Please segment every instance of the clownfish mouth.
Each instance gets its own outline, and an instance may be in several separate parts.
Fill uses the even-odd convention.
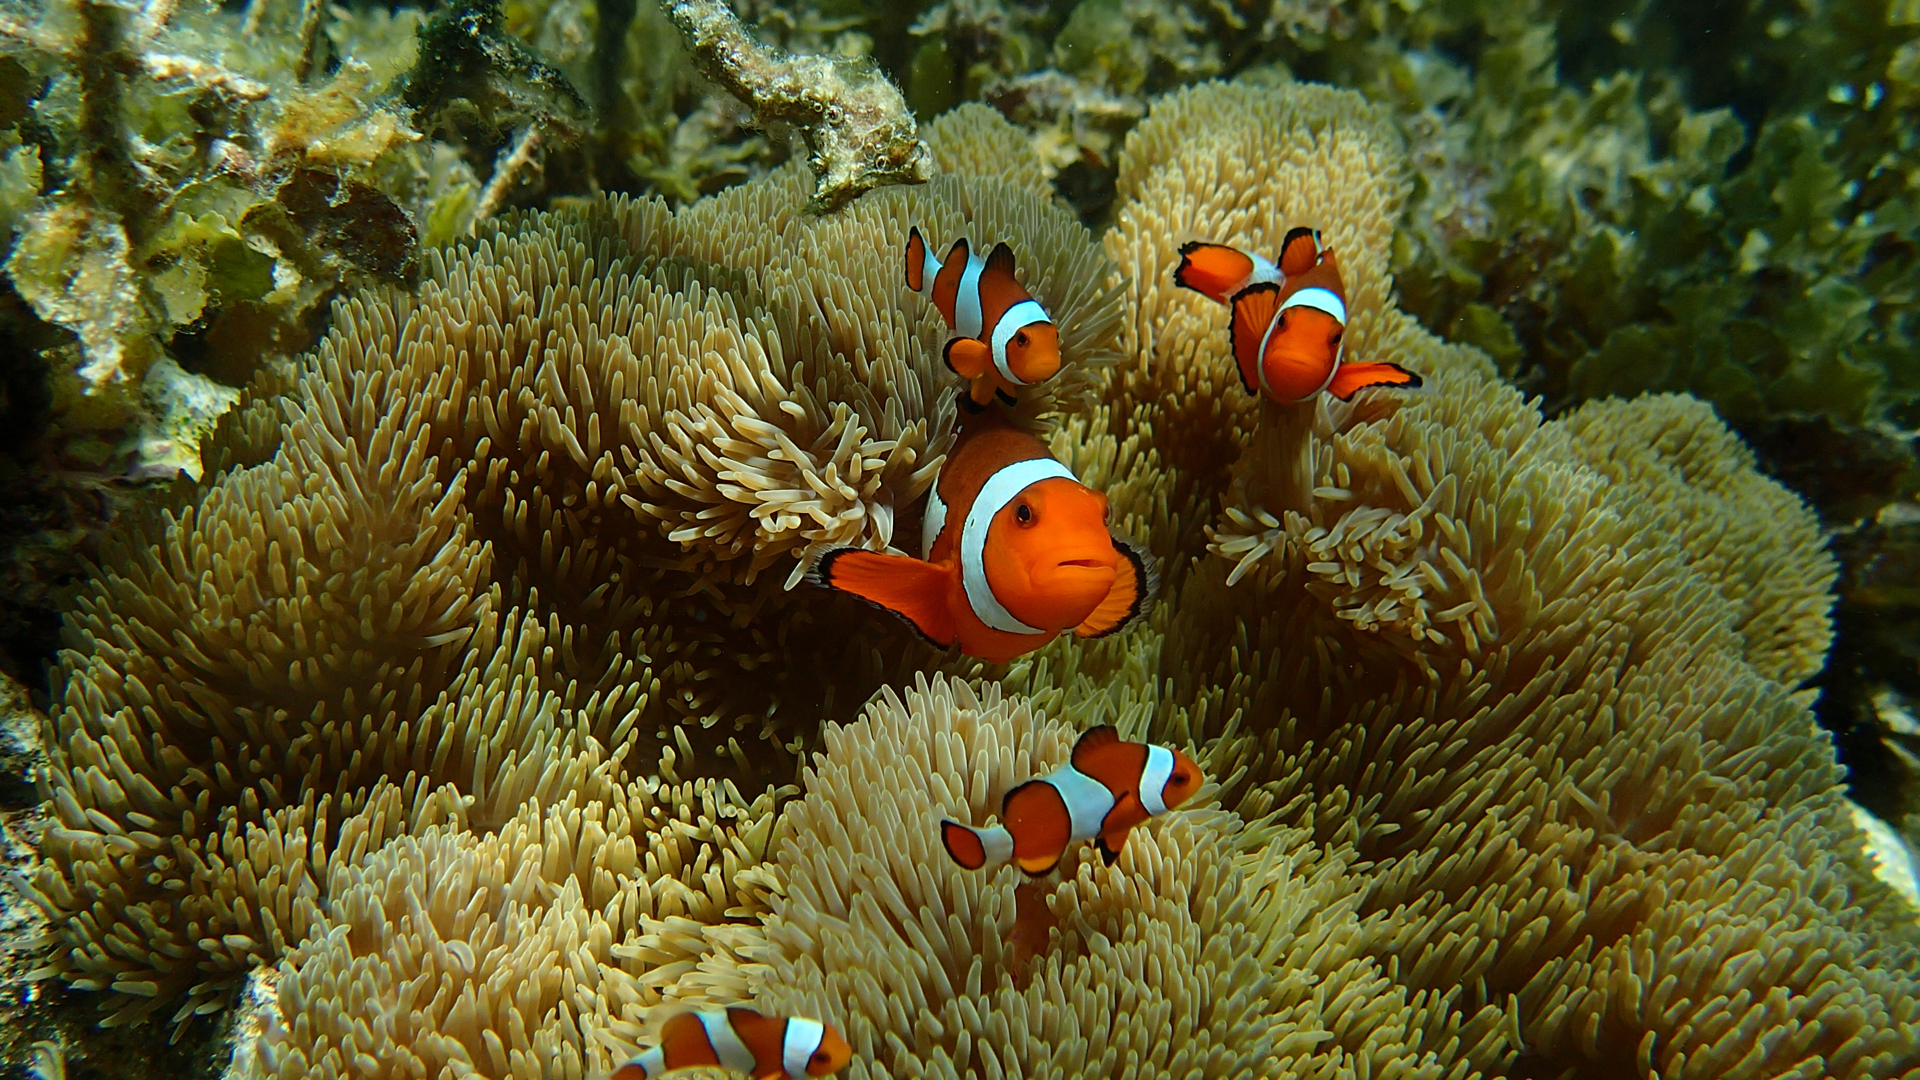
[[[1108,568],[1107,564],[1099,559],[1087,559],[1064,560],[1056,565],[1063,567],[1078,567],[1098,569]]]

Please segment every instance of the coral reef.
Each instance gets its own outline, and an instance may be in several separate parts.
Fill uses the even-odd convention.
[[[798,163],[687,207],[618,198],[486,221],[475,239],[422,253],[419,290],[372,289],[337,305],[329,336],[290,373],[262,373],[204,446],[208,476],[108,557],[74,613],[46,738],[51,821],[33,885],[57,938],[45,965],[122,1025],[150,1017],[192,1034],[264,966],[275,974],[233,1068],[242,1076],[587,1075],[629,1054],[656,1004],[741,1002],[823,1016],[848,1033],[858,1076],[1063,1075],[1567,1076],[1660,1075],[1890,1077],[1920,1066],[1912,911],[1876,874],[1801,684],[1822,662],[1834,572],[1813,518],[1696,399],[1659,395],[1545,416],[1477,349],[1443,342],[1393,306],[1393,242],[1411,184],[1404,140],[1386,111],[1347,91],[1213,85],[1162,98],[1120,154],[1116,224],[1100,244],[1046,193],[1045,169],[1004,121],[968,108],[925,127],[939,176],[816,216]],[[1063,331],[1064,372],[1018,414],[1168,564],[1167,597],[1143,626],[1106,640],[1050,646],[1001,669],[934,654],[881,615],[787,583],[815,544],[887,545],[909,520],[949,438],[956,381],[936,361],[944,329],[899,279],[906,226],[1007,238]],[[1220,310],[1165,280],[1183,234],[1267,249],[1309,219],[1342,251],[1352,355],[1418,370],[1427,388],[1289,410],[1251,397],[1233,380]],[[1076,731],[1097,722],[1193,747],[1214,782],[1187,808],[1138,830],[1114,868],[1076,851],[1058,880],[962,872],[938,851],[939,815],[985,820],[1009,786],[1061,762]],[[1039,899],[1050,928],[1032,957],[1006,941],[1019,906]]]

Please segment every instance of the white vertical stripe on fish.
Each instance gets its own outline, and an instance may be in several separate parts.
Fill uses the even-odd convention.
[[[986,481],[973,502],[963,523],[959,546],[964,591],[976,616],[989,627],[1009,633],[1039,634],[1044,632],[1020,621],[1007,611],[993,591],[985,573],[984,550],[989,529],[995,516],[1031,484],[1050,478],[1075,479],[1064,465],[1050,458],[1031,458],[1004,466]]]
[[[734,1030],[729,1016],[725,1010],[703,1010],[697,1014],[703,1025],[720,1064],[726,1068],[751,1075],[755,1070],[758,1061],[751,1049],[747,1047]]]
[[[783,1044],[783,1066],[789,1077],[799,1078],[807,1076],[807,1066],[810,1058],[819,1049],[824,1033],[824,1025],[818,1020],[795,1017],[787,1021]]]
[[[948,508],[940,496],[937,478],[935,484],[929,490],[927,504],[923,519],[923,542],[921,556],[922,560],[931,560],[932,549],[945,526]]]
[[[1085,841],[1099,835],[1103,822],[1115,804],[1113,794],[1105,785],[1067,765],[1046,778],[1060,793],[1068,811],[1071,824],[1070,841]]]
[[[1017,387],[1029,385],[1011,372],[1006,355],[1007,345],[1016,334],[1027,326],[1035,324],[1050,324],[1052,321],[1038,301],[1029,299],[1015,304],[1000,316],[994,327],[991,340],[992,359],[1001,376]]]
[[[979,289],[979,279],[985,265],[985,257],[975,254],[970,254],[959,281],[954,302],[954,332],[957,336],[978,339],[982,331],[982,313]]]
[[[1149,745],[1139,785],[1138,797],[1143,807],[1151,817],[1167,812],[1163,797],[1164,789],[1173,772],[1175,761],[1173,753],[1165,746]]]

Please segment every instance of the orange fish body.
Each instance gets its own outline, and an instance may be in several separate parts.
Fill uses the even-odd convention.
[[[1231,338],[1236,365],[1246,390],[1282,403],[1304,402],[1324,390],[1345,401],[1363,387],[1389,385],[1415,389],[1422,384],[1418,376],[1392,363],[1343,364],[1343,337],[1347,316],[1343,284],[1334,252],[1321,246],[1317,231],[1297,227],[1286,235],[1279,265],[1223,245],[1195,242],[1181,247],[1182,263],[1174,272],[1175,282],[1232,307]]]
[[[719,1066],[748,1075],[756,1080],[803,1080],[828,1076],[847,1065],[852,1055],[848,1043],[835,1027],[810,1018],[772,1018],[745,1007],[676,1012],[660,1026],[660,1042],[614,1072],[609,1080],[649,1080],[677,1070],[702,1066]]]
[[[935,257],[916,225],[911,229],[906,249],[905,274],[908,287],[932,300],[955,335],[946,344],[943,355],[949,368],[970,382],[966,403],[978,411],[998,397],[1011,406],[1018,388],[1042,382],[1057,373],[1061,362],[1058,331],[1047,312],[1016,279],[1013,249],[1001,242],[985,258],[971,254],[968,239],[955,240],[944,263]]]
[[[1104,725],[1087,730],[1075,744],[1069,762],[1044,778],[1030,780],[1008,791],[1003,800],[1000,825],[982,829],[943,819],[942,842],[955,862],[970,871],[1012,861],[1031,876],[1052,872],[1071,843],[1094,840],[1106,866],[1115,863],[1133,827],[1185,803],[1204,782],[1196,764],[1181,750],[1121,740],[1113,727]]]
[[[928,496],[921,559],[848,547],[829,549],[808,573],[814,583],[845,591],[903,617],[932,643],[993,662],[1003,662],[1039,648],[1067,629],[1082,638],[1104,637],[1136,622],[1151,603],[1156,583],[1151,558],[1108,532],[1106,497],[1080,484],[1034,437],[987,416],[964,430]]]

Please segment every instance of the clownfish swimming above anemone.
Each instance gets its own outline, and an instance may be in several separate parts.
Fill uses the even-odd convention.
[[[956,239],[944,262],[936,258],[916,225],[910,231],[905,254],[905,277],[908,287],[933,301],[954,335],[944,346],[944,358],[949,368],[969,381],[969,393],[961,400],[976,412],[998,398],[1012,406],[1018,388],[1042,382],[1056,374],[1061,364],[1058,331],[1049,314],[1016,279],[1014,252],[1005,242],[996,245],[985,258],[971,252],[967,238]]]
[[[1181,262],[1174,272],[1174,282],[1231,307],[1231,345],[1241,380],[1249,393],[1262,394],[1279,403],[1304,402],[1323,390],[1344,401],[1361,389],[1374,386],[1420,387],[1420,377],[1392,363],[1343,363],[1343,337],[1347,320],[1344,287],[1333,250],[1322,247],[1318,231],[1302,227],[1290,230],[1283,241],[1280,263],[1224,245],[1195,241],[1180,247]]]
[[[1151,557],[1108,532],[1106,495],[1085,487],[1034,438],[989,414],[965,426],[928,495],[920,558],[850,547],[829,548],[807,573],[814,583],[850,593],[905,618],[929,642],[993,662],[1004,662],[1044,646],[1065,630],[1085,639],[1105,636],[1138,622],[1154,599],[1158,575]]]
[[[649,1080],[684,1069],[704,1066],[725,1068],[759,1080],[805,1080],[830,1076],[848,1064],[853,1056],[849,1044],[836,1028],[817,1020],[799,1017],[769,1017],[749,1008],[737,1007],[670,1011],[658,1029],[659,1043],[615,1071],[609,1080]]]
[[[1004,795],[999,825],[981,829],[946,819],[941,822],[943,844],[955,863],[974,871],[1012,861],[1030,876],[1051,873],[1072,843],[1093,839],[1105,865],[1113,866],[1133,828],[1188,801],[1204,782],[1198,766],[1181,750],[1121,740],[1115,728],[1105,725],[1086,730],[1076,742],[1068,763],[1046,776],[1019,784]]]

